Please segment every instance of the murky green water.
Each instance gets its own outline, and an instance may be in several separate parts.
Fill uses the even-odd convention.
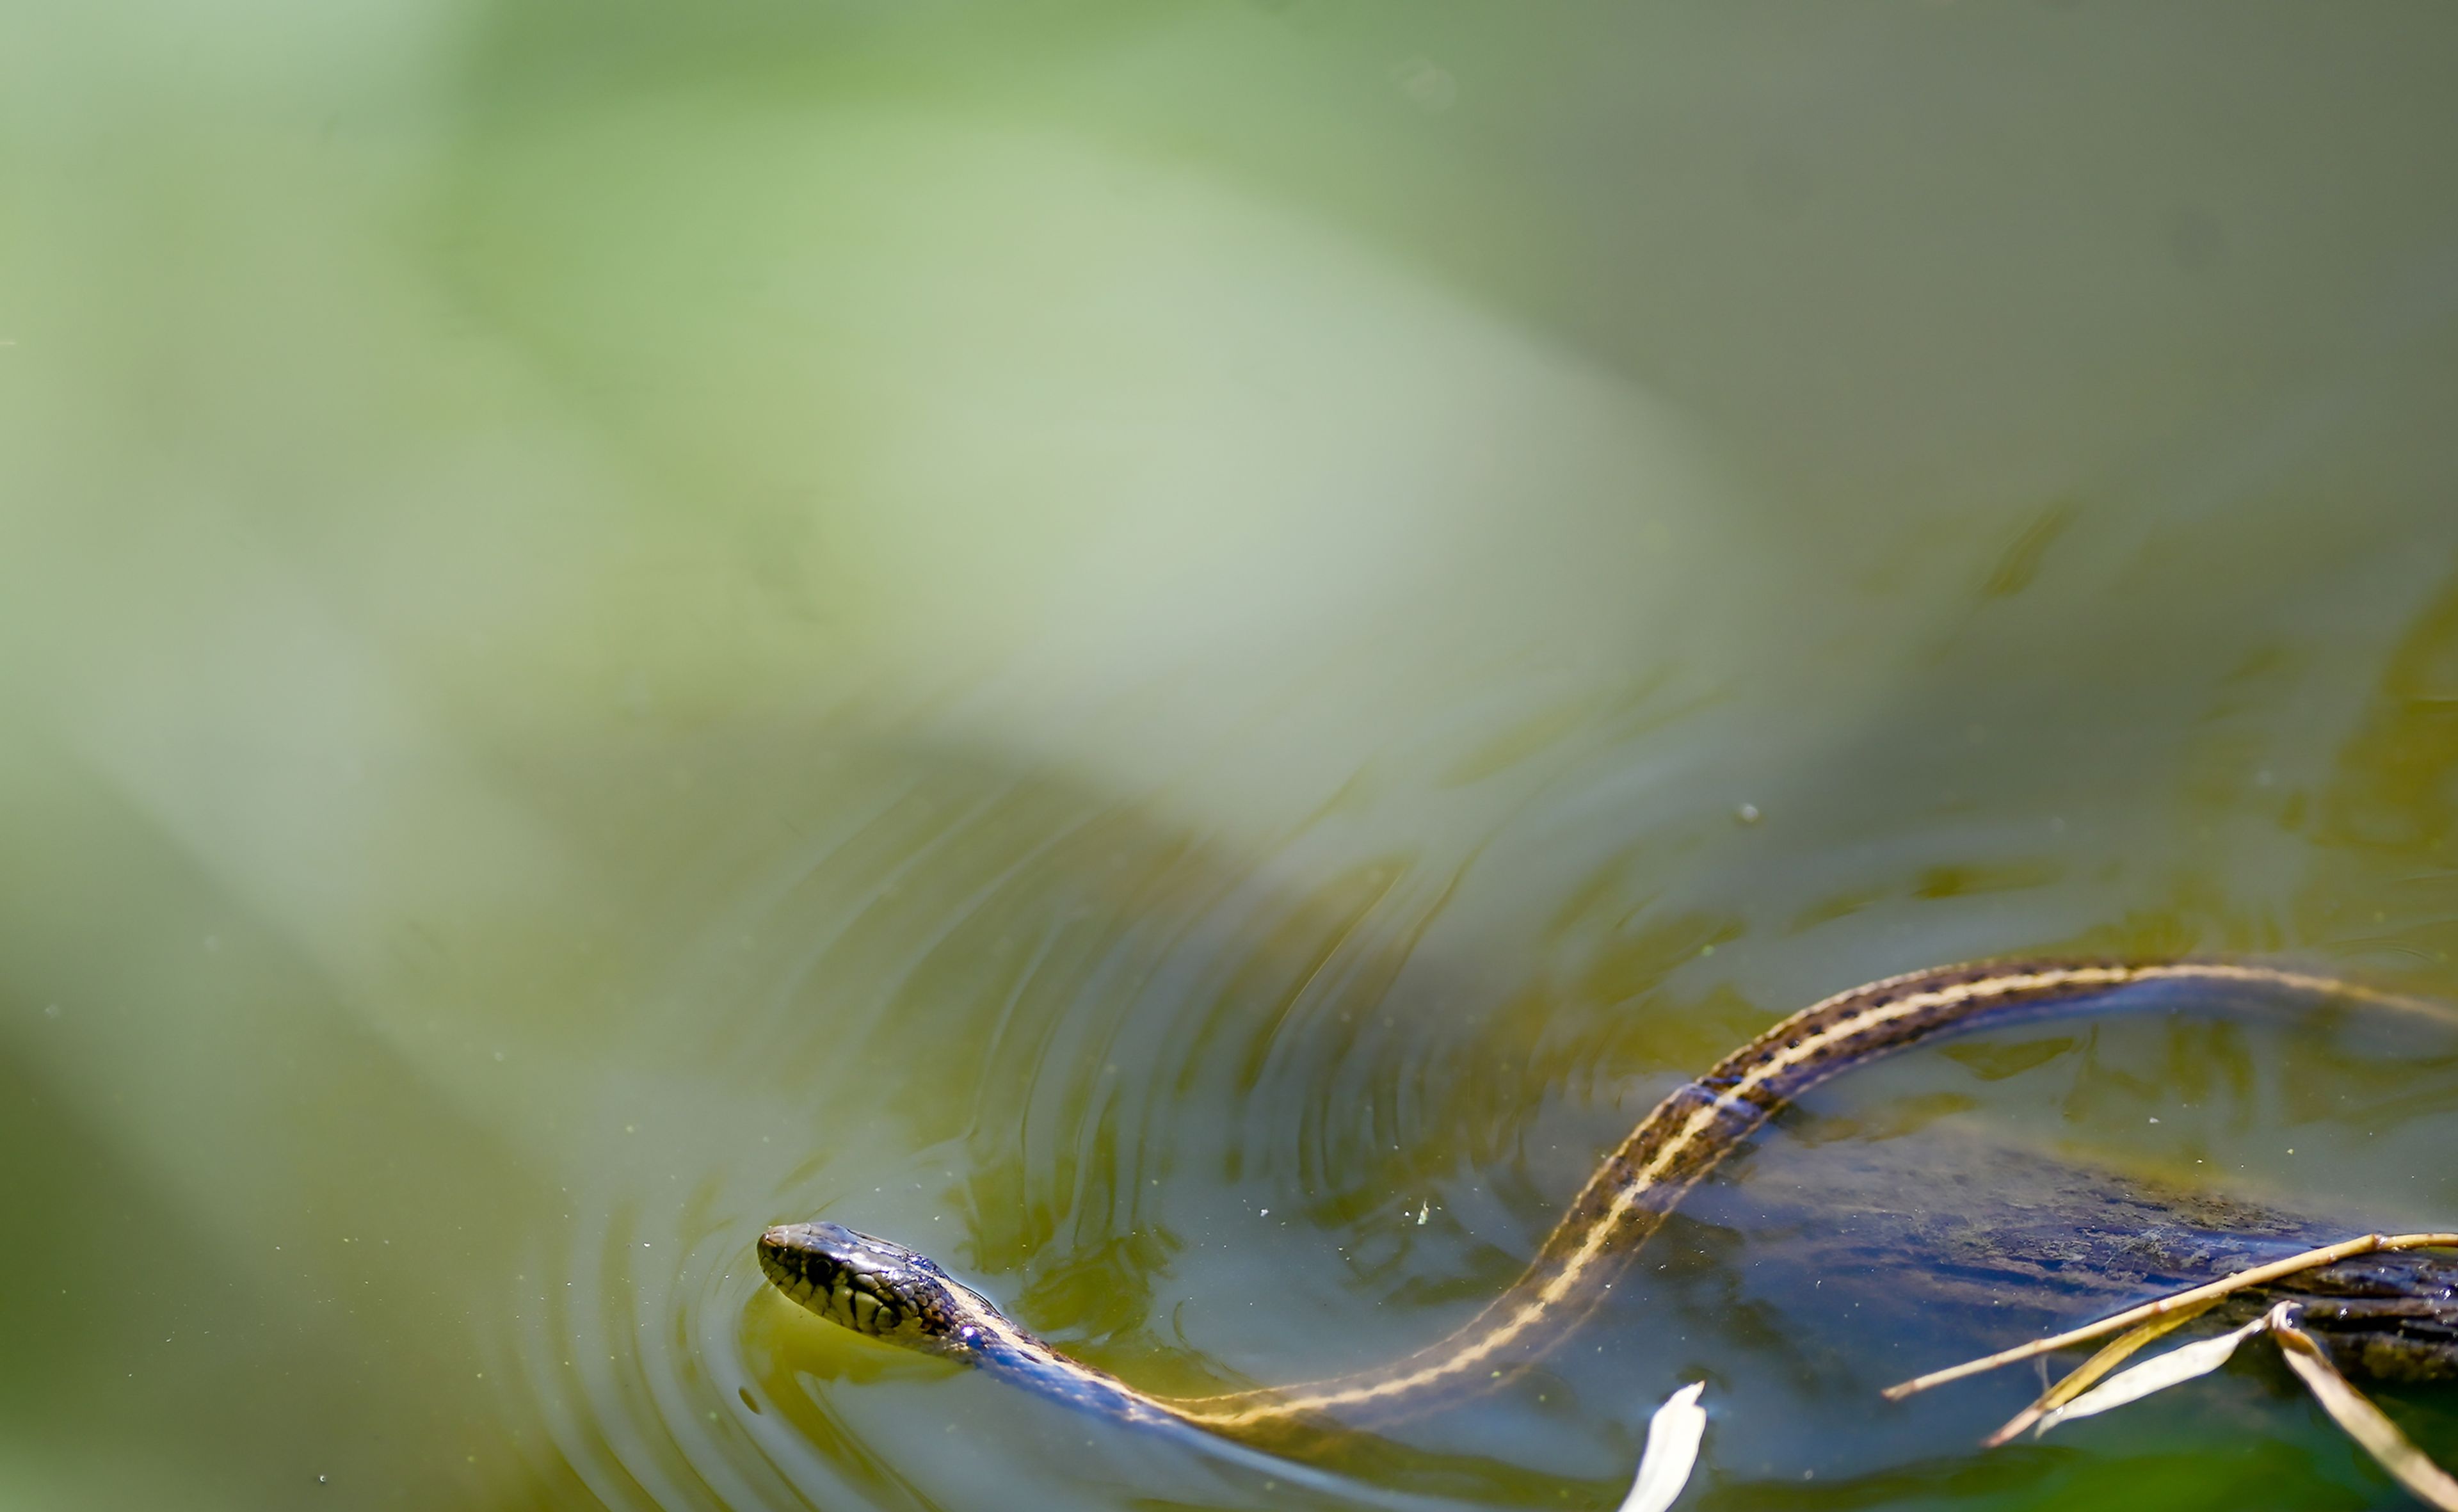
[[[2033,1030],[1847,1079],[1766,1138],[1535,1384],[1406,1435],[1380,1480],[1302,1480],[1186,1451],[833,1334],[763,1293],[748,1247],[764,1223],[823,1214],[924,1247],[1082,1355],[1155,1387],[1303,1378],[1435,1338],[1508,1279],[1593,1162],[1658,1094],[1782,1012],[1867,977],[1977,954],[2074,948],[2279,957],[2458,999],[2458,105],[2446,8],[1244,5],[49,5],[0,3],[0,1500],[9,1505],[1008,1508],[1614,1503],[1651,1406],[1678,1380],[1712,1381],[1698,1508],[2399,1505],[2398,1495],[2296,1395],[2259,1369],[1993,1457],[1969,1448],[2031,1382],[1882,1409],[1875,1387],[2010,1336],[1829,1314],[1752,1211],[1841,1143],[1974,1130],[2367,1227],[2458,1220],[2458,1047],[2409,1028],[2147,1022]],[[2421,1390],[2387,1399],[2428,1448],[2458,1457],[2458,1403]]]

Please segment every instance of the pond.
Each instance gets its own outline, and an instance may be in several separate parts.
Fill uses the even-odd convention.
[[[1656,1402],[1703,1377],[1712,1425],[1687,1507],[2401,1506],[2400,1492],[2268,1365],[1992,1454],[1974,1441],[2038,1389],[2020,1370],[1890,1407],[1885,1384],[2080,1317],[2010,1283],[2001,1316],[1927,1305],[1917,1263],[1830,1306],[1801,1242],[1861,1211],[1968,1200],[1973,1150],[2300,1214],[2326,1232],[2458,1226],[2458,1041],[2392,1018],[2185,1011],[2012,1028],[1830,1083],[1757,1137],[1543,1370],[1327,1471],[1204,1452],[833,1330],[765,1288],[751,1247],[767,1224],[825,1217],[919,1248],[1068,1351],[1157,1392],[1307,1380],[1434,1341],[1509,1283],[1598,1160],[1658,1098],[1785,1013],[1889,972],[2010,954],[2257,959],[2458,1003],[2458,115],[2448,10],[2034,5],[830,4],[76,7],[0,0],[0,1092],[11,1220],[0,1235],[0,1499],[13,1505],[918,1508],[1614,1506]],[[2382,1399],[2445,1464],[2458,1460],[2458,1396],[2411,1386]]]

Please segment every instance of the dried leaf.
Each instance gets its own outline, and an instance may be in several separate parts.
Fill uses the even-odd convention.
[[[2270,1315],[2283,1357],[2336,1422],[2419,1500],[2445,1512],[2458,1512],[2458,1481],[2429,1460],[2378,1407],[2361,1394],[2338,1372],[2320,1343],[2295,1326],[2299,1318],[2292,1303],[2281,1303]]]
[[[2221,1366],[2244,1339],[2270,1327],[2272,1315],[2266,1315],[2229,1334],[2189,1344],[2119,1373],[2095,1388],[2040,1418],[2038,1431],[2042,1433],[2064,1421],[2094,1415],[2131,1402],[2158,1390],[2205,1375]]]
[[[1664,1512],[1681,1493],[1692,1472],[1706,1421],[1706,1413],[1697,1404],[1706,1383],[1702,1380],[1677,1390],[1653,1415],[1642,1458],[1633,1487],[1618,1512]]]
[[[2076,1329],[1889,1386],[1880,1395],[1894,1402],[1945,1383],[2107,1336],[2199,1302],[2342,1259],[2377,1251],[2421,1248],[2458,1248],[2458,1232],[2429,1232],[2394,1235],[2366,1234],[2239,1272],[2213,1282],[2177,1293]]]
[[[1983,1441],[1983,1447],[1998,1447],[2032,1426],[2051,1412],[2067,1405],[2145,1346],[2218,1305],[2220,1298],[2211,1297],[2142,1323],[2111,1342],[2056,1383],[2022,1412]]]

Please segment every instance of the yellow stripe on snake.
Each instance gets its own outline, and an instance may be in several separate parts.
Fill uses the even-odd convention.
[[[985,1298],[909,1249],[830,1223],[791,1223],[767,1230],[758,1244],[763,1273],[789,1298],[826,1318],[869,1336],[969,1363],[1050,1398],[1127,1422],[1191,1429],[1281,1452],[1334,1424],[1387,1424],[1493,1387],[1561,1342],[1584,1318],[1685,1194],[1789,1100],[1824,1080],[1921,1042],[2007,1023],[2177,1001],[2158,987],[2203,988],[2223,1006],[2261,998],[2361,1003],[2458,1024],[2449,1007],[2294,970],[2218,962],[2037,961],[1945,966],[1889,978],[1832,996],[1771,1027],[1661,1101],[1598,1167],[1518,1278],[1473,1318],[1440,1341],[1373,1370],[1269,1390],[1195,1398],[1159,1398],[1071,1357],[1020,1328]]]

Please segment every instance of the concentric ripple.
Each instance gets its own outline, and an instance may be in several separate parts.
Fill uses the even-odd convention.
[[[1530,1108],[1464,1068],[1482,1056],[1429,938],[1460,883],[1466,860],[1399,852],[1339,856],[1356,839],[1318,825],[1264,855],[1240,855],[1052,781],[1010,781],[962,770],[831,796],[844,817],[740,899],[654,1015],[658,1047],[602,1089],[568,1222],[521,1305],[520,1364],[564,1460],[610,1505],[1015,1505],[1019,1482],[1176,1495],[1209,1504],[1287,1505],[1291,1496],[1373,1503],[1391,1495],[1235,1453],[1191,1458],[830,1329],[769,1294],[750,1247],[767,1224],[824,1216],[911,1244],[1003,1297],[1029,1327],[1156,1389],[1195,1391],[1347,1368],[1427,1339],[1515,1267],[1561,1195],[1506,1156],[1534,1124]],[[1582,1485],[1481,1459],[1391,1448],[1375,1481],[1489,1497]],[[1605,1477],[1630,1446],[1617,1428],[1584,1456]]]
[[[1058,1345],[1163,1395],[1299,1380],[1378,1362],[1443,1336],[1511,1277],[1595,1158],[1660,1091],[1796,1002],[1907,962],[1791,963],[1781,938],[1757,941],[1776,978],[1761,1006],[1716,973],[1715,948],[1753,927],[1716,897],[1778,887],[1766,873],[1717,872],[1701,829],[1732,820],[1672,797],[1583,839],[1593,793],[1567,790],[1512,810],[1512,851],[1474,835],[1399,845],[1334,811],[1269,843],[1238,846],[1067,782],[909,752],[833,764],[717,910],[599,1074],[573,1131],[568,1206],[520,1283],[515,1366],[564,1467],[613,1507],[1139,1505],[1607,1504],[1635,1458],[1646,1404],[1703,1373],[1733,1413],[1716,1442],[1778,1482],[1814,1466],[1951,1466],[1964,1425],[1903,1419],[1867,1426],[1865,1365],[1837,1352],[1899,1349],[1918,1308],[1887,1326],[1821,1315],[1817,1278],[1758,1266],[1750,1180],[1811,1191],[1822,1146],[1899,1139],[1983,1106],[2007,1128],[2131,1129],[2188,1180],[2202,1161],[2251,1165],[2278,1128],[2303,1127],[2302,1159],[2386,1199],[2448,1124],[2448,1058],[2328,1017],[2298,1028],[2156,1019],[1897,1062],[1806,1108],[1667,1233],[1577,1346],[1478,1407],[1360,1442],[1355,1462],[1309,1472],[1232,1449],[1192,1453],[831,1327],[772,1295],[751,1251],[768,1224],[827,1217],[926,1252]],[[1640,847],[1689,878],[1680,899],[1631,901]],[[1479,967],[1497,916],[1534,937],[1510,975]],[[1935,844],[1980,844],[1949,824]]]

